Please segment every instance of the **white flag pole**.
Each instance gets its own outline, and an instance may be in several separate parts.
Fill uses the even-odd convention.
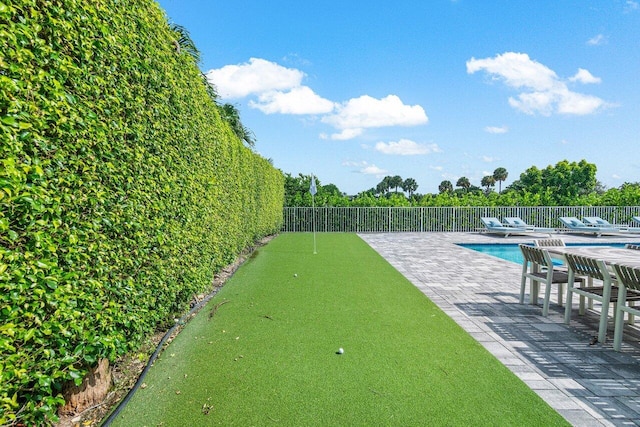
[[[316,236],[315,213],[315,202],[314,200],[316,192],[317,192],[315,178],[313,174],[311,176],[311,181],[310,190],[309,190],[312,196],[312,219],[313,241],[313,253],[317,255],[316,244]]]

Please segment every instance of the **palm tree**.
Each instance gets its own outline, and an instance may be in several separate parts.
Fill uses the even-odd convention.
[[[176,38],[174,41],[176,51],[179,55],[184,52],[191,56],[197,66],[201,59],[201,53],[197,48],[186,28],[177,24],[170,24],[170,29],[174,34]],[[200,73],[205,85],[207,92],[211,99],[216,103],[218,96],[215,86],[209,81],[204,73]]]
[[[211,82],[207,78],[206,74],[202,73],[201,72],[201,77],[203,80],[207,93],[213,102],[217,105],[218,95],[215,85]]]
[[[406,179],[405,179],[402,185],[402,189],[408,193],[408,197],[411,198],[411,197],[416,190],[417,190],[418,186],[417,182],[412,178],[408,178]]]
[[[175,24],[171,24],[170,27],[171,31],[176,35],[176,39],[174,42],[176,49],[177,53],[180,54],[184,51],[193,58],[195,63],[198,64],[201,58],[200,56],[200,52],[191,38],[189,33],[187,29],[181,25]]]
[[[221,116],[230,126],[232,130],[240,140],[246,142],[250,147],[254,147],[255,143],[255,136],[253,132],[242,124],[238,109],[232,104],[227,103],[219,107],[219,109]]]
[[[392,186],[391,184],[392,178],[391,176],[385,176],[382,181],[378,184],[377,188],[379,193],[381,194],[385,194],[389,192],[389,191]]]
[[[398,191],[398,187],[402,186],[403,182],[403,180],[400,176],[396,175],[397,176],[393,176],[390,181],[390,187],[396,188],[395,189],[396,194]]]
[[[221,106],[217,104],[218,96],[215,86],[209,81],[203,72],[202,77],[207,93],[212,100],[218,107],[222,119],[228,123],[235,134],[240,140],[245,142],[250,147],[255,147],[255,134],[249,129],[242,124],[238,109],[234,105],[227,103]],[[174,42],[178,54],[184,52],[191,56],[197,65],[201,58],[200,53],[186,28],[177,24],[171,24],[170,28],[177,38]]]
[[[491,175],[487,175],[489,176],[484,176],[481,181],[481,185],[486,188],[486,193],[488,194],[491,186],[492,188],[495,184],[495,178]]]
[[[469,179],[463,176],[464,177],[459,178],[456,184],[457,187],[461,187],[464,188],[465,192],[468,192],[469,188],[471,185]]]
[[[446,192],[449,193],[453,192],[453,186],[451,182],[452,181],[445,180],[441,182],[438,188],[439,188],[439,191],[441,194]]]
[[[508,178],[508,173],[506,169],[502,167],[498,167],[493,173],[493,177],[495,180],[499,182],[499,193],[501,193],[501,183],[506,180],[507,176]]]

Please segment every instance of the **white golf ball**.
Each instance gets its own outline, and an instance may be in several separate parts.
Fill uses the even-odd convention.
[[[297,277],[297,273],[293,275],[295,276],[293,277]]]
[[[343,348],[339,348],[338,350],[338,354],[343,354],[344,352]]]

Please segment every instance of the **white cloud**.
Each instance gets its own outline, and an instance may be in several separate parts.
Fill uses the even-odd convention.
[[[597,97],[573,92],[567,90],[559,99],[557,102],[557,112],[565,114],[586,115],[595,112],[606,104],[603,100]]]
[[[606,43],[607,39],[603,34],[598,34],[587,41],[587,45],[594,46],[598,46]]]
[[[640,3],[636,1],[631,0],[627,0],[625,4],[625,12],[628,12],[626,13],[640,9]]]
[[[357,162],[350,160],[346,160],[341,163],[342,166],[353,167],[358,167],[364,165],[366,165],[366,162]]]
[[[364,128],[372,128],[392,126],[413,126],[428,123],[428,118],[424,110],[420,105],[411,106],[403,104],[399,97],[395,95],[389,95],[381,100],[366,95],[357,98],[353,98],[348,101],[337,106],[335,114],[328,115],[322,118],[323,122],[343,131],[341,135],[345,136],[352,132],[358,136]]]
[[[484,128],[485,132],[491,133],[494,134],[503,134],[508,132],[508,127],[506,126],[499,126],[501,127],[493,126],[488,126]]]
[[[507,52],[494,58],[477,59],[473,58],[466,63],[467,69],[467,73],[472,74],[478,71],[484,71],[494,76],[494,78],[501,78],[507,85],[517,89],[522,88],[529,88],[538,91],[552,90],[558,84],[558,78],[555,72],[544,65],[530,59],[528,55],[523,53]]]
[[[484,155],[486,156],[482,156],[482,161],[485,162],[490,163],[495,161],[496,159],[492,157],[488,156]]]
[[[362,134],[365,129],[370,128],[398,126],[414,126],[428,123],[428,118],[423,108],[419,105],[405,105],[398,96],[392,95],[379,99],[366,95],[340,103],[335,103],[318,95],[309,87],[301,84],[307,74],[294,68],[288,68],[267,60],[258,58],[250,58],[249,62],[235,65],[227,65],[221,68],[209,70],[206,74],[208,81],[216,86],[218,94],[224,99],[230,99],[257,96],[247,104],[267,114],[324,115],[320,121],[335,128],[339,132],[329,135],[324,133],[319,136],[324,139],[343,140],[352,139]]]
[[[285,55],[282,59],[284,62],[296,65],[307,66],[312,65],[311,61],[307,59],[300,56],[299,54],[295,53],[292,53]]]
[[[535,114],[550,115],[554,113],[582,115],[591,114],[608,105],[605,101],[597,97],[578,93],[570,91],[565,82],[558,77],[555,72],[542,64],[530,59],[527,54],[511,52],[507,52],[493,58],[477,59],[473,58],[466,63],[468,73],[472,74],[478,71],[484,71],[496,79],[501,80],[508,86],[520,91],[516,98],[510,97],[508,101],[511,106],[527,114]],[[585,77],[583,72],[580,78]]]
[[[443,169],[443,167],[441,166],[429,166],[429,169],[437,171],[442,171]]]
[[[339,133],[335,133],[328,136],[324,133],[320,134],[321,139],[342,140],[347,140],[352,139],[362,134],[363,129],[358,128],[356,129],[344,129]]]
[[[555,93],[551,91],[546,92],[532,92],[519,94],[517,98],[510,97],[508,101],[511,106],[522,111],[523,112],[529,114],[536,114],[536,112],[546,116],[553,114],[554,104],[557,98]]]
[[[358,161],[348,160],[343,162],[342,161],[342,166],[357,168],[354,172],[355,172],[367,175],[385,176],[389,172],[373,164],[369,164],[368,162],[364,161]]]
[[[378,142],[375,146],[375,150],[385,154],[396,155],[423,155],[443,151],[435,144],[419,144],[413,141],[406,139],[401,139],[396,142]]]
[[[593,76],[589,71],[585,69],[579,68],[577,73],[573,76],[568,79],[573,82],[577,82],[585,84],[594,84],[601,83],[601,78]]]
[[[371,175],[382,176],[386,175],[389,171],[380,168],[373,164],[372,165],[368,165],[362,168],[359,172],[366,175]]]
[[[215,85],[220,97],[227,99],[241,98],[253,94],[259,94],[270,91],[278,91],[289,90],[300,85],[305,74],[300,70],[284,67],[276,63],[257,58],[250,58],[249,62],[237,65],[227,65],[221,68],[209,70],[206,74],[208,81]]]
[[[308,86],[300,86],[291,89],[289,92],[271,91],[260,94],[257,101],[250,101],[249,106],[260,110],[266,114],[280,113],[281,114],[322,114],[331,112],[334,108],[334,103],[317,95]]]

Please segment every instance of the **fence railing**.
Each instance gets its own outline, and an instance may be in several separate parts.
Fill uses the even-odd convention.
[[[504,217],[517,216],[530,224],[542,227],[562,228],[558,218],[562,216],[574,216],[580,218],[587,216],[598,216],[615,224],[629,224],[631,216],[640,215],[640,206],[612,206],[518,207],[513,207],[315,207],[284,207],[282,232],[309,232],[313,231],[322,232],[360,232],[364,233],[387,232],[464,232],[475,231],[484,227],[479,217],[496,217],[500,219]]]

